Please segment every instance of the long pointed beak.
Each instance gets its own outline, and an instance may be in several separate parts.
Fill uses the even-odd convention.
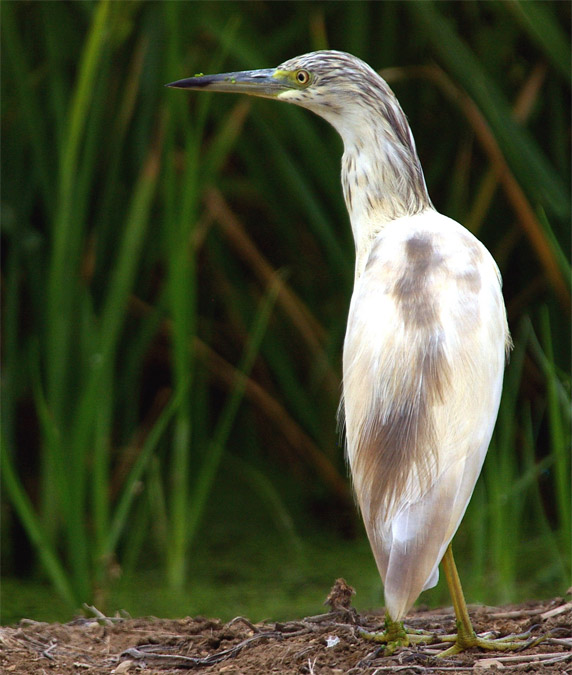
[[[255,96],[273,98],[282,92],[292,88],[288,82],[277,69],[267,69],[235,72],[211,75],[201,75],[173,82],[164,86],[175,88],[249,94]]]

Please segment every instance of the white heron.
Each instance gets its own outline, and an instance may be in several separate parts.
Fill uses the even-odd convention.
[[[474,634],[452,554],[451,541],[467,508],[490,442],[499,407],[506,356],[511,345],[498,268],[488,250],[462,225],[436,211],[430,200],[411,130],[397,99],[385,81],[367,64],[346,52],[318,51],[288,60],[276,68],[193,77],[168,84],[175,88],[242,93],[285,101],[307,108],[327,120],[339,132],[344,144],[341,179],[356,247],[355,283],[350,306],[343,355],[343,399],[339,409],[345,421],[348,457],[355,493],[385,590],[386,632],[368,635],[396,646],[429,639],[406,631],[402,622],[420,593],[438,583],[438,564],[442,562],[455,609],[458,631],[445,655],[476,646],[489,649],[522,648],[521,635],[491,641]]]

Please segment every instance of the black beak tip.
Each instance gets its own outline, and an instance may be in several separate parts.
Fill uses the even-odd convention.
[[[183,79],[166,84],[165,86],[170,88],[189,89],[199,89],[206,88],[211,84],[219,80],[219,76],[212,76],[196,75],[196,76]]]

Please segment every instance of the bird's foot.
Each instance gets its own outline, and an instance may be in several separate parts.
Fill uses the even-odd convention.
[[[526,632],[518,634],[513,634],[503,637],[495,637],[489,632],[478,636],[474,630],[467,631],[460,621],[457,625],[458,632],[454,634],[441,635],[437,633],[405,627],[402,622],[395,622],[386,616],[385,630],[377,632],[359,629],[360,636],[367,640],[385,644],[384,655],[391,656],[398,648],[424,644],[424,645],[453,643],[450,647],[433,656],[440,658],[446,658],[466,651],[475,648],[491,651],[518,651],[535,646],[551,637],[551,633],[535,637],[531,636],[535,626]]]
[[[475,630],[466,631],[460,621],[457,625],[458,631],[457,635],[450,635],[439,637],[439,642],[455,642],[452,646],[439,653],[436,658],[446,658],[473,648],[478,648],[490,651],[519,651],[537,645],[552,636],[550,634],[532,637],[533,627],[526,632],[519,634],[513,634],[503,637],[490,637],[492,633],[486,633],[481,636],[476,634]]]
[[[394,621],[386,614],[385,625],[385,630],[381,631],[367,631],[361,628],[359,630],[360,636],[367,640],[385,644],[384,654],[388,656],[391,655],[400,647],[406,647],[415,644],[429,644],[435,641],[437,637],[435,634],[410,628],[406,628],[403,623]]]

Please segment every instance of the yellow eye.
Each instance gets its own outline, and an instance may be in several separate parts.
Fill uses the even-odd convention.
[[[309,83],[310,79],[310,74],[305,70],[299,70],[298,72],[297,70],[295,77],[296,77],[296,81],[301,85],[305,85]]]

